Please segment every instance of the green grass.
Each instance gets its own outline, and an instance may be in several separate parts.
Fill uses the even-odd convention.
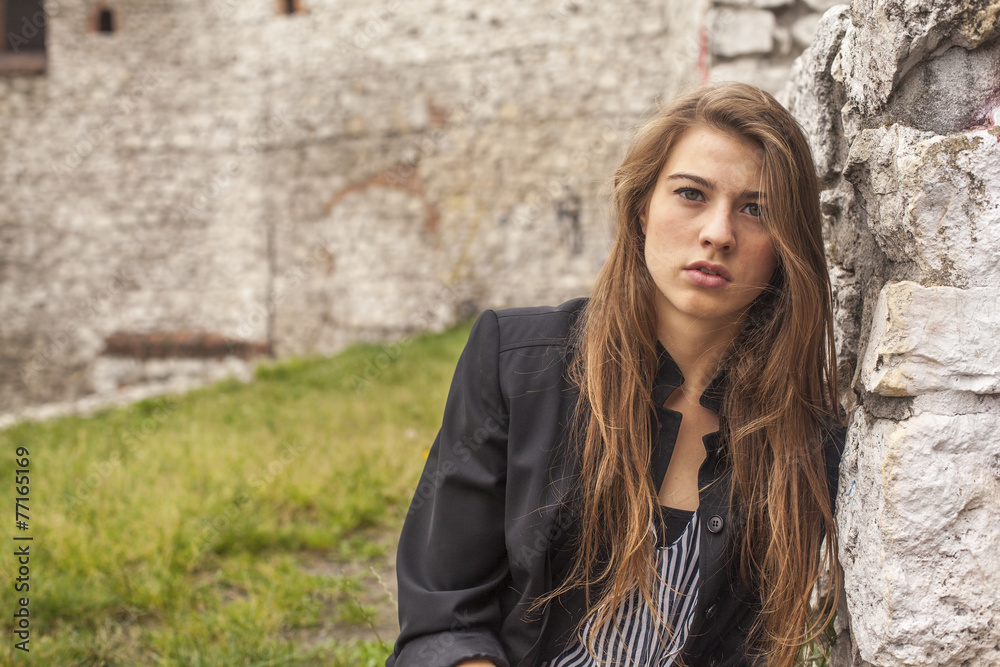
[[[178,397],[150,400],[86,418],[63,418],[41,423],[23,423],[0,432],[0,479],[4,479],[9,516],[7,545],[13,545],[15,449],[25,447],[30,457],[30,530],[19,534],[32,536],[30,593],[14,594],[14,556],[1,557],[0,576],[5,610],[14,609],[16,595],[30,597],[31,654],[14,651],[12,614],[5,612],[0,660],[52,665],[382,665],[392,636],[339,642],[328,638],[330,629],[364,626],[371,621],[357,580],[316,571],[315,563],[377,562],[396,537],[427,450],[438,427],[450,377],[469,330],[467,324],[439,335],[424,336],[397,346],[358,345],[332,358],[296,359],[259,367],[251,384],[227,381]]]

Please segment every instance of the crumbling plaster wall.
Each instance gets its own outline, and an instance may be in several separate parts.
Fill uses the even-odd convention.
[[[809,133],[824,188],[822,198],[835,291],[839,361],[845,395],[851,406],[851,426],[842,468],[838,514],[841,562],[846,576],[846,595],[838,619],[840,630],[831,665],[985,667],[1000,664],[1000,350],[1000,76],[1000,3],[995,0],[856,0],[825,13],[813,44],[796,63],[787,94],[791,108]]]
[[[601,192],[632,129],[656,103],[704,77],[704,56],[696,36],[706,6],[681,0],[605,2],[473,2],[469,0],[302,0],[303,13],[283,15],[276,0],[121,0],[102,4],[114,10],[117,30],[112,36],[93,32],[95,1],[64,0],[48,3],[48,70],[41,76],[0,76],[0,369],[0,412],[184,377],[199,379],[249,370],[243,354],[220,355],[219,340],[235,351],[270,350],[278,356],[333,352],[352,340],[388,340],[453,323],[480,307],[560,301],[586,292],[606,252],[608,225]]]

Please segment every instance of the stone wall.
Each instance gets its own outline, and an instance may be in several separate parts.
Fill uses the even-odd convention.
[[[703,37],[710,54],[711,78],[718,81],[740,81],[757,85],[782,99],[783,91],[788,80],[794,60],[810,45],[823,12],[836,4],[837,0],[712,0],[706,21]]]
[[[274,0],[193,2],[49,0],[47,4],[47,63],[42,76],[0,74],[0,115],[7,130],[0,158],[0,412],[91,395],[129,397],[187,387],[221,376],[249,374],[255,352],[276,355],[330,353],[355,340],[385,340],[450,324],[482,307],[558,301],[585,292],[603,257],[608,232],[602,189],[633,126],[661,99],[706,79],[750,81],[778,94],[829,0],[732,0],[701,3],[632,0],[615,4],[559,0],[537,4],[384,0],[380,3],[301,0],[291,16]],[[112,11],[115,33],[98,32],[100,9]],[[194,349],[188,341],[210,339],[227,343]],[[129,348],[108,344],[122,335],[136,343]],[[139,348],[162,350],[158,355],[128,353]]]
[[[841,475],[838,521],[841,529],[840,558],[848,585],[838,621],[841,631],[831,665],[982,667],[1000,664],[1000,438],[1000,318],[1000,1],[858,0],[825,13],[814,43],[797,62],[787,94],[792,109],[811,135],[818,170],[826,186],[822,196],[835,289],[839,364],[852,419]]]
[[[1000,279],[1000,4],[995,0],[856,0],[850,8],[819,0],[525,2],[301,0],[291,16],[272,0],[123,0],[113,3],[116,33],[95,31],[95,2],[63,0],[48,4],[46,73],[0,78],[0,392],[0,412],[89,395],[130,397],[247,371],[258,356],[329,353],[354,340],[385,340],[447,325],[483,307],[559,301],[585,292],[604,255],[607,237],[602,189],[633,126],[662,98],[705,78],[753,82],[785,98],[810,135],[821,180],[836,301],[838,363],[852,420],[838,511],[847,588],[832,665],[992,665],[1000,663],[1000,444],[995,433],[1000,413],[999,290]]]
[[[47,61],[44,75],[0,75],[0,231],[0,412],[94,394],[115,395],[139,387],[247,373],[255,353],[292,354],[330,353],[355,340],[386,340],[448,325],[482,307],[561,301],[586,292],[605,252],[608,236],[602,189],[632,128],[657,102],[704,76],[705,57],[696,38],[705,9],[682,0],[606,2],[577,1],[476,3],[469,0],[300,0],[298,12],[287,16],[275,0],[122,0],[100,4],[114,12],[115,33],[96,31],[98,2],[62,0],[47,2]]]

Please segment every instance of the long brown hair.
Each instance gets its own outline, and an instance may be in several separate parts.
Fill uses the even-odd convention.
[[[694,91],[661,110],[639,130],[614,177],[612,203],[617,225],[613,244],[577,331],[577,352],[569,370],[581,393],[573,428],[579,461],[580,532],[574,564],[566,580],[548,599],[576,587],[586,588],[590,622],[600,626],[637,588],[652,611],[652,552],[649,529],[658,496],[649,475],[654,407],[651,396],[658,360],[654,304],[655,285],[644,260],[644,239],[639,220],[671,149],[686,130],[699,125],[724,132],[759,148],[767,204],[763,211],[764,224],[773,237],[779,265],[767,289],[749,307],[730,357],[721,432],[732,473],[731,505],[746,518],[739,546],[740,574],[758,593],[762,610],[752,631],[753,641],[768,665],[794,665],[800,646],[819,633],[834,613],[836,593],[816,618],[810,614],[808,598],[823,569],[828,570],[833,592],[839,589],[839,570],[836,566],[836,529],[829,502],[821,440],[824,427],[838,418],[830,285],[824,256],[817,182],[808,143],[796,121],[771,95],[749,85],[734,84]],[[819,556],[825,534],[826,548],[822,561]]]

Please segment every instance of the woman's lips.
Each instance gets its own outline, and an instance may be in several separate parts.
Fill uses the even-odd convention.
[[[729,280],[721,275],[712,275],[705,273],[698,269],[685,269],[685,273],[693,283],[699,286],[709,288],[722,288],[729,284]]]
[[[704,261],[697,261],[686,267],[685,272],[695,284],[703,287],[714,288],[726,287],[731,281],[731,275],[727,269],[723,266],[714,264]]]

